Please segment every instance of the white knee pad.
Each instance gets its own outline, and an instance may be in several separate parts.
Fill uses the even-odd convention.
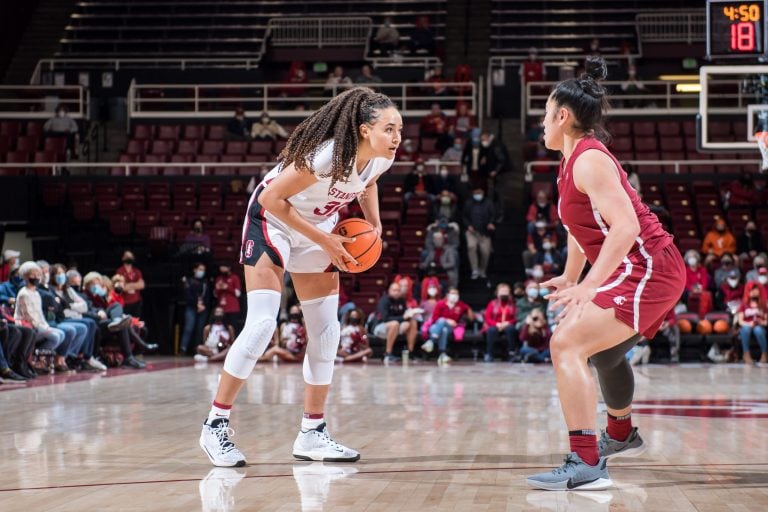
[[[271,339],[276,327],[276,319],[279,312],[281,295],[278,291],[270,290],[254,290],[247,293],[247,313],[244,327],[227,353],[224,364],[224,370],[231,375],[240,379],[247,379],[254,367],[259,357],[263,354]]]
[[[331,383],[335,359],[340,341],[340,325],[337,318],[339,298],[338,294],[301,302],[307,333],[307,346],[303,366],[303,374],[305,382],[312,385],[327,385]]]

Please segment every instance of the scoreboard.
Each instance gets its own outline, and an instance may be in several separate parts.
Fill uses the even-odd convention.
[[[709,58],[738,57],[758,57],[766,54],[766,8],[767,0],[753,1],[707,0],[707,54]]]

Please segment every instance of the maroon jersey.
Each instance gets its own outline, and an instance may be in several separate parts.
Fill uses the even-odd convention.
[[[585,137],[577,143],[576,148],[565,166],[561,164],[557,180],[559,196],[558,211],[561,221],[565,228],[573,237],[585,254],[590,264],[594,264],[606,237],[609,228],[587,196],[576,188],[573,178],[573,164],[584,151],[594,149],[601,151],[608,155],[619,170],[621,184],[631,201],[640,225],[640,232],[629,254],[644,251],[650,254],[654,254],[672,243],[673,237],[664,230],[657,218],[641,200],[627,180],[627,176],[617,160],[602,143],[593,137]]]

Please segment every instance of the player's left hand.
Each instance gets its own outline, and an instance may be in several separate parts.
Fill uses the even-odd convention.
[[[548,295],[548,300],[550,300],[552,309],[557,309],[563,306],[563,309],[557,317],[560,320],[573,313],[578,320],[581,315],[584,305],[589,302],[596,296],[597,289],[594,287],[582,284],[558,290]]]

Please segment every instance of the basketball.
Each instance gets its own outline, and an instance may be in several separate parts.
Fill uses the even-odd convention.
[[[682,319],[677,322],[677,323],[681,333],[684,334],[690,334],[692,331],[692,325],[690,321],[686,319]]]
[[[717,334],[727,334],[730,328],[729,323],[725,320],[720,319],[715,322],[713,326],[713,331]]]
[[[709,320],[700,320],[697,325],[697,331],[699,334],[706,335],[711,334],[713,329],[712,324]]]
[[[376,264],[380,257],[382,252],[382,241],[381,237],[377,235],[375,228],[368,222],[363,219],[357,218],[351,218],[340,222],[334,228],[333,233],[350,238],[355,238],[355,242],[344,243],[344,247],[349,253],[359,264],[359,266],[349,266],[349,273],[361,273],[371,268]]]

